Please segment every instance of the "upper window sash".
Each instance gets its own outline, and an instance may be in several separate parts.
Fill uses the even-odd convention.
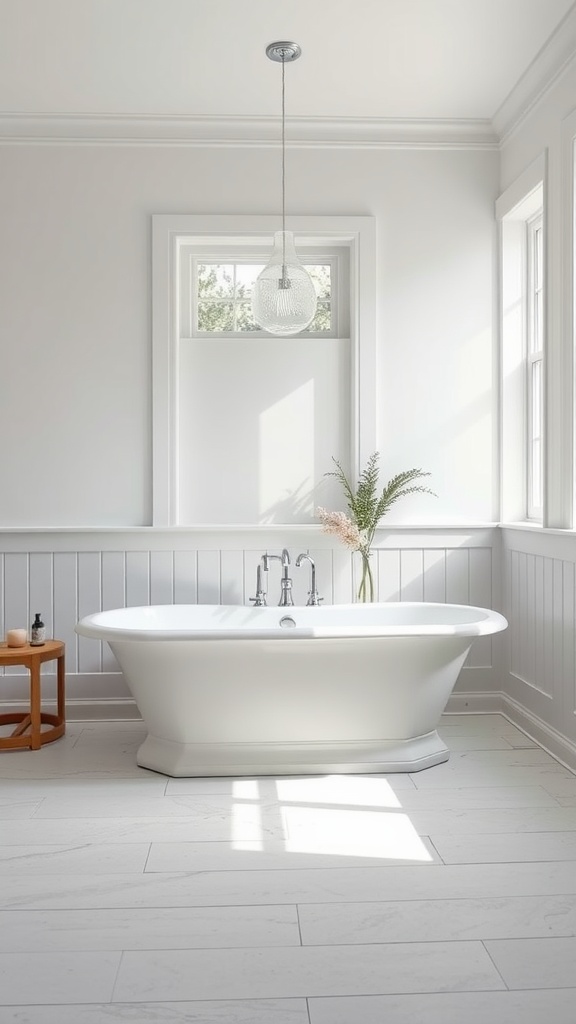
[[[544,296],[543,287],[543,223],[542,212],[527,222],[527,343],[527,352],[529,356],[540,357],[543,351],[543,300]]]
[[[191,243],[182,245],[180,264],[180,338],[228,339],[236,337],[271,338],[270,334],[260,329],[244,329],[236,327],[238,312],[243,313],[244,322],[249,321],[251,301],[250,294],[239,296],[235,281],[242,266],[265,266],[269,260],[270,251],[252,248],[243,240],[238,238],[238,243],[224,247],[203,249]],[[332,247],[324,250],[299,248],[299,255],[304,267],[325,266],[330,267],[330,282],[329,295],[319,295],[319,310],[323,307],[330,312],[330,325],[328,329],[314,330],[308,329],[300,333],[307,338],[348,337],[350,333],[349,288],[349,253],[347,249]],[[228,295],[213,298],[200,298],[198,280],[199,268],[211,265],[228,266],[231,279]],[[212,302],[229,307],[230,317],[229,328],[210,330],[203,330],[201,324],[201,304],[205,302],[204,312]]]

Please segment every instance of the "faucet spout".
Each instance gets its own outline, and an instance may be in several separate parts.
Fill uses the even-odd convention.
[[[324,598],[319,597],[319,596],[316,584],[316,569],[314,559],[307,553],[301,553],[297,558],[296,563],[296,567],[300,567],[303,561],[308,561],[311,568],[311,575],[310,588],[308,595],[307,606],[318,606]]]

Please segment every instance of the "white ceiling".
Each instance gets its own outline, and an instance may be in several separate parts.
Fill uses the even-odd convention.
[[[572,0],[0,0],[0,113],[136,115],[211,117],[249,117],[279,114],[280,69],[265,57],[265,45],[277,39],[294,40],[302,46],[302,58],[286,69],[288,114],[295,117],[342,118],[491,118],[574,4]]]

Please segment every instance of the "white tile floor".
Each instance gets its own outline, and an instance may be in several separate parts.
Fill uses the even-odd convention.
[[[141,723],[71,724],[65,738],[37,752],[0,753],[0,1024],[462,1024],[576,1024],[576,777],[500,716],[445,716],[441,731],[452,753],[449,763],[412,775],[245,779],[168,779],[135,766],[135,752],[144,735]]]

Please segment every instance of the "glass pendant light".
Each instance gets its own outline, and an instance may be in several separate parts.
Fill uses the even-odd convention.
[[[270,260],[255,282],[252,297],[252,309],[255,321],[265,331],[279,335],[293,335],[305,329],[314,318],[317,306],[317,294],[312,280],[298,258],[295,248],[293,234],[285,228],[285,62],[297,59],[301,53],[301,48],[294,42],[274,42],[265,49],[269,59],[282,63],[282,230],[275,233],[273,250]]]

